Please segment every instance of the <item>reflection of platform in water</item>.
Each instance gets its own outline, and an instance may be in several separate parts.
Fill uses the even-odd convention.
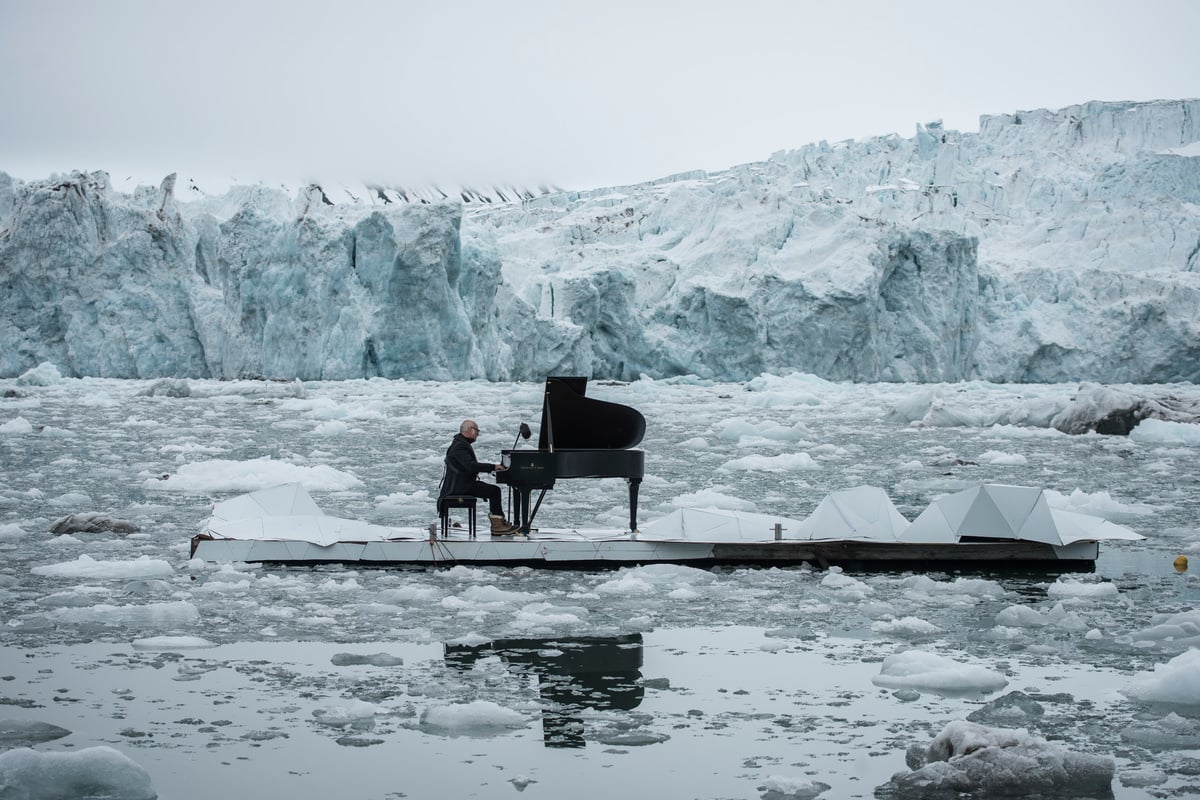
[[[544,743],[549,747],[584,747],[585,741],[581,710],[631,710],[642,702],[644,687],[640,684],[643,649],[641,633],[611,637],[568,637],[500,639],[478,645],[445,644],[445,659],[448,664],[467,670],[480,658],[494,656],[523,671],[531,671],[538,677],[540,694],[544,704],[542,714]]]

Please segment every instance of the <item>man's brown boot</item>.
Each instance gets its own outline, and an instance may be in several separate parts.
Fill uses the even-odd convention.
[[[490,522],[492,535],[502,535],[515,533],[518,527],[509,523],[503,516],[489,513],[488,517]]]

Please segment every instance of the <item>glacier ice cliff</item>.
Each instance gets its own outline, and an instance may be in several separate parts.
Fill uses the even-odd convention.
[[[0,172],[0,376],[15,376],[47,360],[72,376],[464,379],[535,380],[560,372],[618,379],[687,374],[740,381],[765,372],[803,371],[836,380],[1153,383],[1200,379],[1200,100],[1100,103],[983,117],[977,134],[919,124],[914,136],[814,144],[717,173],[691,172],[633,186],[574,192],[464,191],[455,196],[377,186],[354,192],[311,186],[290,190],[245,185],[212,196],[168,178],[159,186],[117,192],[105,172],[77,173],[24,183]]]

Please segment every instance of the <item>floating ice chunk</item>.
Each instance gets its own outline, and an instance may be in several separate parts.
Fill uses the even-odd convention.
[[[708,488],[700,491],[679,496],[670,501],[670,505],[676,508],[692,508],[705,509],[714,508],[724,510],[753,512],[757,506],[752,502],[721,493],[715,488]]]
[[[413,584],[390,589],[385,589],[377,594],[377,599],[382,602],[399,604],[404,603],[418,603],[435,601],[442,596],[441,591],[434,587]]]
[[[49,505],[56,507],[65,507],[85,505],[89,505],[93,502],[90,496],[81,492],[68,492],[51,499],[47,501]]]
[[[874,589],[864,582],[844,574],[839,567],[831,567],[821,581],[821,586],[835,590],[843,595],[848,595],[862,599],[873,593]]]
[[[472,603],[479,604],[506,604],[525,603],[542,600],[545,596],[537,593],[503,590],[495,586],[488,585],[486,586],[471,586],[462,592],[462,598]]]
[[[965,665],[943,656],[920,650],[910,650],[886,657],[882,663],[880,673],[871,680],[876,685],[891,688],[918,688],[951,692],[991,692],[1002,688],[1008,684],[1007,678],[995,671],[978,665]]]
[[[518,712],[489,701],[480,700],[462,704],[450,704],[430,707],[424,710],[420,716],[420,723],[422,727],[441,732],[466,735],[491,735],[501,731],[523,728],[527,722],[526,718]]]
[[[1048,626],[1049,622],[1042,613],[1031,607],[1022,605],[1012,605],[997,613],[995,620],[997,625],[1009,627],[1032,628]]]
[[[1010,692],[989,702],[966,717],[970,722],[1009,725],[1027,723],[1033,719],[1045,715],[1044,707],[1037,700],[1018,690]]]
[[[958,577],[951,581],[937,581],[925,575],[914,575],[902,580],[901,585],[912,591],[941,597],[950,596],[969,599],[977,602],[982,599],[1003,597],[1007,591],[997,582],[990,579]]]
[[[515,613],[511,622],[514,627],[521,630],[544,630],[582,624],[587,618],[588,612],[586,608],[580,607],[565,607],[543,602],[528,604]]]
[[[82,624],[131,625],[139,627],[151,626],[173,628],[200,623],[200,615],[196,606],[184,600],[174,602],[119,606],[104,604],[78,608],[62,608],[47,612],[46,616],[56,622],[68,624]]]
[[[362,665],[386,667],[403,665],[403,658],[384,653],[379,653],[367,655],[347,653],[336,653],[331,658],[331,663],[335,666],[351,666]]]
[[[52,362],[42,362],[38,366],[28,370],[17,378],[16,384],[26,386],[50,386],[62,383],[63,379],[61,373]]]
[[[821,465],[807,453],[799,453],[781,454],[774,456],[752,455],[730,460],[718,468],[723,471],[754,471],[777,472],[811,471],[821,469]]]
[[[596,741],[602,744],[618,747],[633,747],[648,746],[662,743],[669,740],[670,736],[664,733],[658,733],[650,731],[637,731],[608,730],[599,732],[596,736]]]
[[[1200,425],[1182,422],[1176,422],[1149,418],[1141,421],[1129,434],[1130,439],[1144,444],[1200,446]]]
[[[163,378],[155,382],[138,393],[140,396],[186,398],[191,396],[191,385],[187,380],[179,379]]]
[[[1164,664],[1156,665],[1150,673],[1140,673],[1125,692],[1130,697],[1147,702],[1168,703],[1195,706],[1200,706],[1200,649],[1191,649],[1174,657]]]
[[[905,423],[911,423],[919,421],[928,413],[933,401],[937,396],[937,390],[931,389],[924,389],[900,400],[895,403],[889,413],[889,418]]]
[[[931,400],[928,410],[921,419],[913,424],[917,427],[980,427],[983,423],[983,417],[977,412],[948,406],[942,398],[936,397]]]
[[[217,646],[212,642],[203,638],[194,636],[158,636],[135,639],[132,643],[133,648],[139,650],[169,651],[211,648]]]
[[[23,537],[27,535],[26,531],[17,523],[0,524],[0,541],[12,541]]]
[[[897,620],[879,621],[872,623],[871,630],[877,633],[904,638],[919,638],[936,635],[943,632],[943,628],[920,618],[912,616],[907,616]]]
[[[63,534],[80,532],[87,533],[111,531],[121,533],[135,532],[139,530],[138,526],[131,522],[115,518],[105,512],[82,512],[61,517],[52,524],[50,532],[54,534]]]
[[[332,437],[346,435],[350,430],[349,424],[341,420],[328,420],[317,425],[313,431],[313,435]]]
[[[989,450],[978,456],[978,462],[988,464],[1004,466],[1025,466],[1028,462],[1025,456],[993,450]]]
[[[480,645],[491,643],[493,640],[476,632],[472,632],[460,637],[453,639],[447,640],[446,644],[462,645],[470,647],[476,647]]]
[[[9,436],[14,436],[27,435],[33,433],[34,429],[33,425],[22,416],[18,416],[0,425],[0,435]]]
[[[341,491],[361,487],[363,483],[355,476],[326,465],[302,466],[267,458],[261,458],[244,461],[216,460],[183,464],[176,474],[163,480],[149,479],[143,485],[148,489],[207,493],[230,491],[252,491],[270,488],[286,484],[299,484],[308,490]]]
[[[1121,732],[1121,739],[1154,749],[1191,749],[1200,748],[1200,723],[1172,712],[1160,719],[1148,721],[1143,720],[1135,721]]]
[[[1168,641],[1180,646],[1200,646],[1200,608],[1173,614],[1161,614],[1151,618],[1151,626],[1135,634],[1133,638],[1139,641],[1150,640],[1162,642]]]
[[[0,783],[5,789],[5,797],[32,800],[39,798],[111,797],[126,800],[154,800],[157,796],[148,773],[139,765],[112,747],[101,746],[83,749],[77,752],[40,752],[22,748],[0,753]]]
[[[1047,588],[1047,593],[1052,596],[1078,599],[1082,598],[1091,599],[1115,597],[1119,596],[1118,587],[1113,583],[1099,580],[1083,581],[1064,576],[1060,576],[1056,581]]]
[[[315,720],[320,724],[331,727],[340,728],[348,726],[363,727],[373,722],[374,718],[381,710],[377,705],[358,700],[352,700],[344,704],[329,706],[312,710],[312,714]]]
[[[391,516],[402,515],[419,516],[422,512],[429,513],[430,509],[436,508],[436,500],[429,489],[418,489],[412,492],[397,492],[387,495],[377,496],[375,509],[378,514]]]
[[[131,561],[99,561],[83,553],[75,561],[34,567],[30,570],[33,574],[60,578],[115,579],[153,578],[170,577],[173,573],[173,568],[164,560],[141,556]]]
[[[636,595],[659,594],[673,589],[711,583],[714,579],[711,573],[691,567],[669,564],[660,564],[619,570],[615,577],[596,586],[595,591],[602,594],[615,595]]]
[[[812,800],[831,788],[829,784],[813,780],[775,775],[767,776],[763,784],[757,788],[759,792],[764,792],[766,796],[780,800]]]
[[[538,781],[527,776],[523,775],[520,775],[508,780],[518,792],[523,792],[529,785],[538,783]]]
[[[19,747],[31,747],[38,744],[62,738],[71,734],[70,730],[51,724],[39,721],[28,720],[0,719],[0,748],[9,749]]]
[[[1140,787],[1157,786],[1167,782],[1169,776],[1162,770],[1154,768],[1124,770],[1118,777],[1121,785],[1131,787]]]
[[[1152,506],[1138,503],[1126,504],[1113,499],[1108,491],[1100,491],[1090,494],[1076,488],[1069,496],[1052,490],[1043,490],[1047,503],[1052,508],[1093,515],[1118,523],[1135,521],[1142,517],[1155,513],[1156,509]]]
[[[1022,731],[987,727],[963,720],[948,723],[924,753],[919,753],[909,762],[914,771],[895,774],[887,785],[876,788],[877,797],[920,798],[961,793],[984,797],[1035,795],[1044,796],[1111,796],[1111,784],[1115,771],[1115,762],[1110,758],[1075,752]]]
[[[1069,611],[1063,603],[1058,603],[1053,608],[1046,612],[1046,619],[1057,628],[1070,631],[1085,632],[1088,628],[1088,624],[1077,611]]]
[[[748,441],[763,440],[785,442],[796,442],[807,438],[812,434],[802,422],[798,422],[790,426],[786,426],[775,422],[766,422],[757,425],[743,419],[732,419],[722,424],[719,434],[721,438],[741,443]]]

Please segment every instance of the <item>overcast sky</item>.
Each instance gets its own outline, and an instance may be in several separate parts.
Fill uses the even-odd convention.
[[[814,142],[914,132],[915,123],[941,119],[948,128],[975,132],[979,116],[1105,100],[1179,99],[1200,96],[1200,3],[1192,0],[825,0],[601,0],[347,0],[259,2],[255,0],[0,0],[0,170],[27,179],[78,169],[107,169],[118,186],[129,175],[157,182],[164,174],[253,181],[364,180],[398,184],[547,184],[580,189],[639,182],[690,169],[718,170]]]

